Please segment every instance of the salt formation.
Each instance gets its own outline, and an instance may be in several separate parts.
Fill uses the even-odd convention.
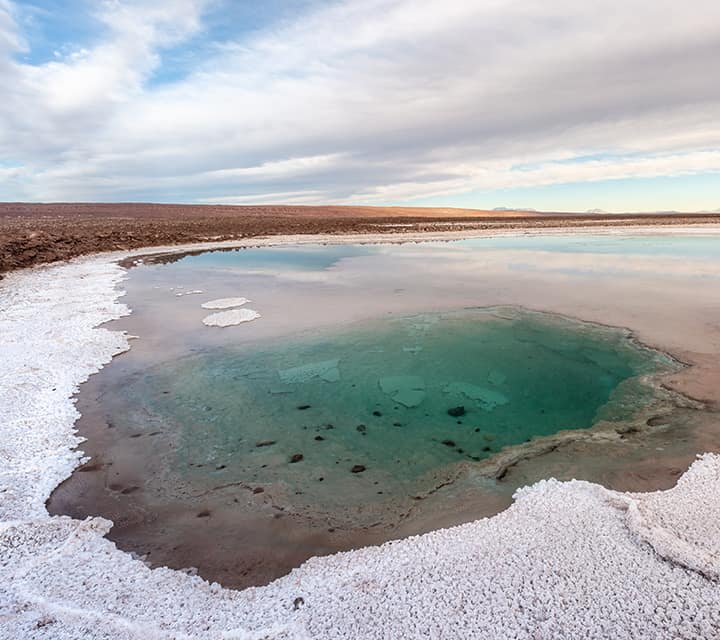
[[[252,301],[243,297],[236,297],[234,298],[225,298],[213,300],[206,302],[201,305],[202,308],[211,310],[220,309],[227,309],[242,306]]]
[[[205,317],[202,322],[208,326],[225,327],[232,326],[257,319],[261,317],[257,311],[247,308],[245,309],[237,309],[211,314]]]
[[[482,388],[469,383],[455,382],[444,387],[442,392],[452,394],[459,394],[476,401],[480,404],[482,408],[491,411],[499,405],[503,405],[509,402],[508,398],[503,394],[495,390]]]
[[[178,571],[149,568],[104,538],[112,523],[99,517],[81,521],[47,515],[44,504],[50,493],[81,460],[73,425],[78,415],[71,398],[82,381],[129,345],[122,334],[94,327],[127,312],[116,300],[123,270],[104,256],[9,275],[0,285],[0,632],[0,639],[22,638],[205,639],[411,638],[434,637],[446,639],[645,638],[656,640],[717,638],[720,624],[720,455],[704,454],[671,491],[623,495],[586,482],[543,481],[517,492],[514,505],[495,517],[369,548],[314,559],[268,586],[235,592]]]
[[[298,383],[309,382],[315,379],[320,379],[327,382],[335,382],[340,381],[339,360],[337,359],[323,361],[310,363],[300,366],[279,371],[278,373],[282,382],[287,383]]]
[[[396,402],[406,407],[411,408],[420,405],[426,397],[424,380],[418,376],[389,376],[381,378],[378,382],[380,389],[389,396]]]

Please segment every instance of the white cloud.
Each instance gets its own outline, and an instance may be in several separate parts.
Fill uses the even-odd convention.
[[[324,192],[320,191],[288,191],[284,192],[264,192],[253,194],[246,194],[204,198],[198,201],[199,203],[238,205],[259,204],[270,202],[281,204],[312,204],[324,201],[328,195]]]
[[[137,199],[254,202],[282,196],[314,201],[381,203],[482,189],[717,171],[720,146],[720,85],[714,79],[720,64],[720,3],[708,0],[690,0],[681,6],[668,0],[580,3],[563,0],[489,0],[480,4],[457,0],[349,0],[320,8],[292,23],[270,28],[237,42],[226,42],[182,79],[167,85],[148,82],[162,66],[162,50],[202,31],[205,2],[105,2],[99,16],[108,29],[107,39],[84,54],[35,66],[15,62],[10,54],[22,45],[22,35],[9,17],[7,0],[0,0],[0,79],[9,94],[0,109],[0,153],[21,165],[23,192],[0,196],[39,199]],[[603,155],[601,161],[573,161],[586,155]]]

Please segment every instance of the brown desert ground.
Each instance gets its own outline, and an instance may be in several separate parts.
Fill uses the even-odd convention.
[[[472,229],[495,229],[657,225],[720,223],[720,214],[661,213],[657,214],[589,214],[543,213],[532,211],[495,211],[447,208],[344,206],[295,206],[285,205],[247,206],[179,205],[135,203],[0,203],[0,275],[13,270],[71,258],[94,252],[209,241],[219,241],[280,234],[317,234],[422,232],[453,231]]]

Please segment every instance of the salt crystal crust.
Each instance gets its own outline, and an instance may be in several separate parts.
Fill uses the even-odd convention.
[[[249,299],[242,297],[235,297],[233,298],[226,298],[218,299],[206,302],[201,305],[202,308],[211,310],[218,309],[225,309],[242,306],[250,301]]]
[[[261,317],[257,311],[247,308],[243,309],[224,311],[206,316],[203,320],[203,324],[210,326],[223,327],[232,326],[257,319]]]
[[[641,494],[620,494],[586,482],[546,480],[518,491],[514,505],[495,517],[374,547],[314,559],[268,586],[237,592],[170,569],[150,569],[104,538],[112,523],[97,517],[82,522],[48,515],[43,504],[51,492],[82,459],[73,425],[78,416],[72,397],[81,382],[128,346],[126,336],[97,326],[129,312],[117,299],[124,271],[104,255],[13,274],[0,283],[0,638],[225,639],[382,638],[503,639],[598,638],[696,639],[720,637],[720,455],[705,454],[670,491]]]

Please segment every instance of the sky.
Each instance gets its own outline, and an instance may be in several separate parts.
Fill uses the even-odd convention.
[[[720,210],[720,4],[717,0],[480,0],[33,0],[0,2],[0,201],[130,201],[238,204],[354,204],[533,209],[556,211],[691,211]]]

